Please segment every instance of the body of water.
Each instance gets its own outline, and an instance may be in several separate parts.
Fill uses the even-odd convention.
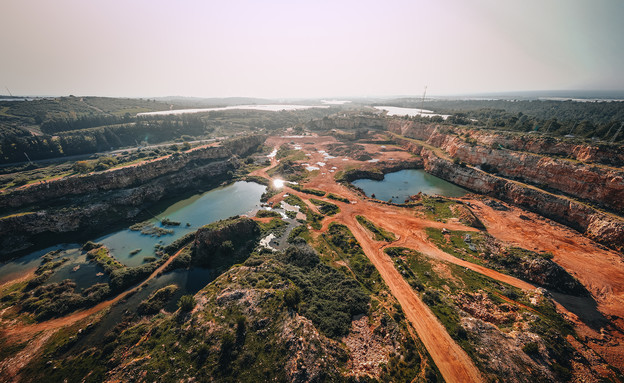
[[[427,173],[423,170],[407,169],[385,175],[384,179],[380,181],[368,179],[361,179],[351,182],[356,186],[364,190],[367,196],[371,197],[374,194],[377,199],[387,201],[392,199],[393,202],[400,203],[406,200],[409,196],[417,194],[420,192],[430,195],[436,194],[451,197],[459,197],[465,195],[468,191],[458,186]]]
[[[143,264],[146,256],[154,256],[155,244],[166,245],[186,234],[196,230],[202,226],[225,218],[250,212],[260,207],[260,198],[266,187],[257,183],[240,181],[235,183],[184,199],[154,213],[154,217],[150,221],[154,226],[172,229],[173,233],[159,237],[144,235],[139,232],[126,229],[91,239],[107,246],[116,259],[128,266],[137,266]],[[76,281],[79,289],[87,287],[94,283],[107,281],[107,277],[97,276],[102,270],[89,262],[80,248],[82,244],[74,243],[61,243],[10,261],[0,265],[0,284],[39,266],[43,255],[54,250],[61,250],[60,257],[66,257],[70,259],[51,276],[50,282],[57,282],[67,278]],[[180,226],[163,227],[159,221],[165,218],[179,222]],[[131,254],[135,249],[142,249],[138,252]]]
[[[185,109],[151,112],[138,113],[137,116],[147,116],[170,115],[175,115],[193,113],[200,113],[214,111],[219,111],[234,110],[238,109],[247,110],[272,111],[286,111],[301,110],[315,108],[329,108],[328,105],[317,106],[284,104],[273,104],[269,105],[240,105],[212,108],[207,108]]]
[[[154,226],[173,230],[175,233],[156,237],[141,234],[139,231],[123,230],[100,237],[94,240],[107,246],[119,261],[129,266],[136,266],[143,263],[143,257],[154,255],[154,248],[156,244],[166,245],[178,238],[207,224],[236,215],[244,214],[260,207],[260,198],[266,189],[263,185],[251,182],[240,181],[224,187],[213,189],[205,193],[196,195],[175,203],[171,205],[162,212],[151,212],[156,215],[150,221]],[[161,226],[160,221],[165,218],[173,221],[180,222],[180,226]],[[134,251],[141,249],[137,254],[130,254]]]

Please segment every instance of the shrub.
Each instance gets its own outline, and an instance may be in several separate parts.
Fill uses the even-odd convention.
[[[294,287],[285,291],[283,299],[284,299],[284,302],[287,307],[293,309],[297,307],[301,300],[301,292],[299,288],[295,287]]]
[[[527,355],[532,356],[539,355],[539,348],[537,343],[533,342],[529,342],[522,347],[522,349]]]
[[[182,312],[189,312],[194,308],[196,304],[195,299],[192,295],[185,295],[180,298],[178,302],[178,306]]]

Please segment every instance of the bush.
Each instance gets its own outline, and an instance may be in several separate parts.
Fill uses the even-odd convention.
[[[270,217],[281,218],[281,214],[279,212],[271,210],[260,210],[256,213],[256,217],[261,218]]]
[[[288,308],[293,309],[297,307],[301,300],[301,292],[299,288],[295,287],[294,287],[285,291],[283,299],[285,304]]]
[[[195,307],[196,303],[195,298],[191,295],[185,295],[180,298],[178,302],[178,306],[182,312],[189,312]]]
[[[539,355],[539,348],[537,343],[533,342],[529,342],[522,347],[522,349],[526,354],[530,356],[534,356]]]

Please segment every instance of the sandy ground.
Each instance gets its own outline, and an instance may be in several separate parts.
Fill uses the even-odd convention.
[[[323,227],[319,232],[325,231],[330,222],[339,222],[348,226],[401,305],[409,321],[431,355],[447,382],[476,382],[484,380],[473,362],[448,334],[443,326],[395,268],[392,261],[383,251],[386,246],[403,246],[417,250],[428,256],[453,263],[525,290],[535,289],[535,286],[518,279],[454,257],[442,251],[429,241],[424,229],[428,227],[445,228],[452,230],[476,230],[455,221],[441,223],[415,216],[411,210],[377,202],[356,194],[348,188],[335,182],[334,176],[337,171],[354,166],[375,166],[345,157],[329,158],[318,150],[327,150],[327,145],[338,142],[332,137],[307,136],[303,137],[270,137],[265,145],[276,148],[285,143],[295,142],[309,157],[305,162],[321,168],[305,186],[330,192],[348,198],[351,204],[323,198],[319,198],[340,206],[341,213],[323,220]],[[574,322],[584,344],[577,343],[577,349],[587,346],[617,368],[624,369],[624,321],[624,262],[620,254],[607,250],[572,230],[512,206],[508,211],[495,210],[485,204],[481,197],[470,197],[461,198],[483,222],[491,235],[505,242],[536,251],[548,251],[554,253],[554,260],[582,282],[591,293],[597,304],[596,312],[615,324],[602,329],[589,325],[571,311],[572,305],[563,298],[557,308]],[[4,335],[21,339],[30,338],[41,344],[45,335],[63,326],[67,326],[102,310],[128,295],[130,291],[87,310],[31,326],[19,326],[4,330]],[[376,224],[396,234],[399,240],[391,244],[374,241],[355,219],[355,215],[363,215]],[[365,144],[366,150],[376,159],[387,161],[410,158],[411,154],[388,148],[384,150],[378,145]],[[311,196],[285,187],[284,192],[299,195],[314,211],[317,207],[309,202]],[[270,179],[266,171],[280,163],[273,157],[270,166],[251,173]],[[23,366],[31,359],[18,354],[13,358],[15,366]],[[7,369],[4,362],[0,369],[3,374],[10,372],[14,375],[19,369]],[[170,263],[173,258],[153,273],[150,279]],[[285,193],[278,193],[271,201],[278,202]],[[26,352],[32,358],[37,349]],[[326,164],[318,166],[317,161]]]
[[[446,228],[450,230],[476,230],[456,222],[440,223],[416,217],[407,209],[375,202],[358,195],[333,180],[335,172],[355,165],[368,167],[367,163],[341,157],[328,159],[317,151],[326,149],[326,144],[336,142],[333,138],[316,137],[313,145],[311,139],[307,138],[269,139],[276,145],[293,141],[309,154],[308,163],[324,162],[319,174],[308,182],[305,186],[334,193],[350,199],[351,204],[320,198],[338,205],[342,212],[333,217],[324,219],[321,231],[325,230],[330,222],[337,221],[349,226],[403,308],[418,334],[448,381],[465,381],[479,377],[471,361],[446,333],[444,329],[394,268],[391,261],[382,250],[388,246],[403,246],[417,250],[426,255],[462,266],[497,280],[525,290],[536,289],[530,283],[454,257],[442,251],[429,241],[424,231],[426,227]],[[575,324],[578,333],[589,347],[608,362],[618,368],[624,370],[624,277],[624,262],[621,254],[606,249],[573,230],[521,209],[513,207],[508,211],[495,210],[485,204],[479,195],[461,198],[485,224],[489,233],[498,239],[510,244],[540,252],[547,251],[554,254],[554,260],[584,284],[597,304],[596,314],[609,320],[614,324],[598,329],[594,323],[586,323],[579,317],[591,302],[570,302],[572,297],[555,297],[558,310]],[[399,240],[391,244],[374,242],[355,220],[355,215],[363,215],[376,224],[396,234]],[[382,151],[378,145],[365,144],[366,150],[381,161],[405,159],[395,151]],[[289,193],[296,194],[306,201],[309,195],[286,188]],[[463,365],[461,373],[453,369],[458,360]],[[442,342],[438,339],[445,339],[451,343]],[[435,335],[431,340],[431,330]],[[449,353],[450,349],[459,349]]]

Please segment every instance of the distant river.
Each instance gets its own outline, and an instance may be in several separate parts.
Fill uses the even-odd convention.
[[[248,110],[273,111],[285,111],[302,110],[314,108],[329,108],[329,105],[316,106],[304,105],[280,104],[272,104],[270,105],[240,105],[223,107],[213,108],[184,109],[152,112],[138,113],[137,116],[171,115],[175,115],[193,113],[198,113],[214,111],[220,111],[241,109]]]
[[[401,203],[406,200],[409,196],[417,194],[420,192],[430,195],[436,194],[451,197],[459,197],[464,195],[468,192],[460,187],[427,173],[423,170],[408,169],[386,174],[382,181],[367,179],[361,179],[353,181],[352,183],[363,190],[369,198],[373,193],[377,199],[387,201],[391,199],[397,203]]]

